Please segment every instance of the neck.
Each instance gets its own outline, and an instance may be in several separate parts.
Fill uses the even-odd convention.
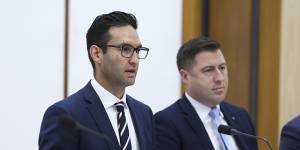
[[[96,80],[101,86],[112,94],[120,99],[122,98],[125,92],[125,87],[112,83],[107,80],[106,80],[96,73],[95,75],[94,73],[94,76]]]
[[[212,101],[206,100],[197,96],[193,94],[189,91],[186,91],[187,94],[195,100],[204,105],[211,108],[216,106],[220,103],[215,103]]]

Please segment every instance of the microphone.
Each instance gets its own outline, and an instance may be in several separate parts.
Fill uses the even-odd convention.
[[[264,141],[266,143],[267,143],[268,146],[270,150],[272,150],[272,147],[269,141],[265,138],[260,137],[256,136],[241,132],[236,129],[232,128],[234,127],[224,125],[220,125],[218,128],[218,132],[223,134],[230,135],[236,135],[245,136],[245,137],[258,139]]]
[[[110,138],[106,135],[95,131],[89,128],[82,125],[78,122],[74,120],[70,117],[65,115],[62,116],[61,115],[58,121],[61,126],[69,128],[76,129],[76,128],[85,132],[98,136],[98,137],[106,140],[109,144],[113,150],[116,150],[117,149]]]

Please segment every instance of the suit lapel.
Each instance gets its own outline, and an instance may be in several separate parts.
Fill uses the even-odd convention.
[[[83,88],[85,96],[86,103],[86,107],[90,113],[90,114],[94,120],[97,126],[99,131],[104,134],[108,136],[112,141],[113,146],[118,146],[119,149],[120,147],[118,141],[113,128],[110,121],[108,116],[102,103],[98,96],[94,90],[90,82],[89,82],[85,88]]]
[[[238,120],[240,120],[240,118],[238,118],[237,112],[234,112],[232,108],[229,108],[230,106],[224,102],[222,102],[220,106],[221,106],[221,110],[227,123],[235,129],[239,130],[240,131],[241,131],[240,126],[244,124]],[[241,141],[241,137],[237,136],[233,136],[240,150],[241,149],[247,149],[247,147],[245,147],[245,143],[242,139]]]
[[[212,144],[204,126],[202,122],[197,113],[193,107],[185,96],[184,95],[182,99],[180,99],[179,104],[184,113],[184,116],[191,127],[194,131],[199,137],[199,141],[201,141],[202,146],[203,144],[204,149],[214,149],[213,145]]]
[[[235,127],[238,127],[238,124],[236,122],[236,114],[233,112],[232,111],[229,107],[228,109],[228,107],[224,102],[220,104],[220,107],[225,119],[229,125],[235,128],[237,129],[239,129]]]
[[[132,120],[134,125],[135,131],[137,135],[137,139],[139,143],[140,149],[140,150],[144,150],[146,149],[145,145],[147,145],[145,139],[143,135],[145,135],[143,120],[143,118],[140,111],[138,110],[139,108],[135,106],[134,102],[128,95],[126,98],[126,101],[130,110],[131,116],[132,116]]]

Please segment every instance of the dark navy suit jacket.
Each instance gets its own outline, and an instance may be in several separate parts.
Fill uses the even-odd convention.
[[[214,149],[209,137],[201,120],[198,116],[195,110],[191,104],[185,96],[183,97],[167,108],[159,112],[154,115],[155,125],[156,143],[156,149],[159,150],[212,150]],[[220,105],[221,110],[228,124],[234,128],[242,132],[255,135],[255,131],[253,125],[249,116],[247,112],[243,109],[239,107],[223,102]],[[238,136],[233,136],[240,150],[256,150],[258,149],[256,140]]]
[[[77,121],[84,126],[108,136],[111,140],[116,149],[120,149],[117,138],[114,131],[104,107],[95,91],[89,82],[83,89],[61,101],[56,103],[48,108],[44,115],[40,131],[39,140],[39,149],[42,150],[108,150],[112,149],[108,141],[91,134],[75,129],[71,129],[63,127],[58,123],[58,118],[63,115],[67,115]],[[151,108],[127,95],[126,101],[129,106],[139,145],[141,150],[153,150],[153,116]]]
[[[300,150],[300,116],[297,116],[297,117],[287,123],[282,129],[280,141],[280,150]]]

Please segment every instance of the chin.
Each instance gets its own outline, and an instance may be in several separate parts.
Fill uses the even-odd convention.
[[[124,83],[128,86],[130,86],[135,84],[135,81],[129,81],[126,83]]]
[[[225,98],[225,94],[220,94],[222,95],[216,95],[216,99],[220,101],[221,101]]]
[[[219,103],[223,102],[225,97],[218,97],[214,99],[214,102],[217,104],[221,104]]]
[[[224,100],[225,99],[222,99],[218,100],[218,102],[219,104],[223,102]]]

